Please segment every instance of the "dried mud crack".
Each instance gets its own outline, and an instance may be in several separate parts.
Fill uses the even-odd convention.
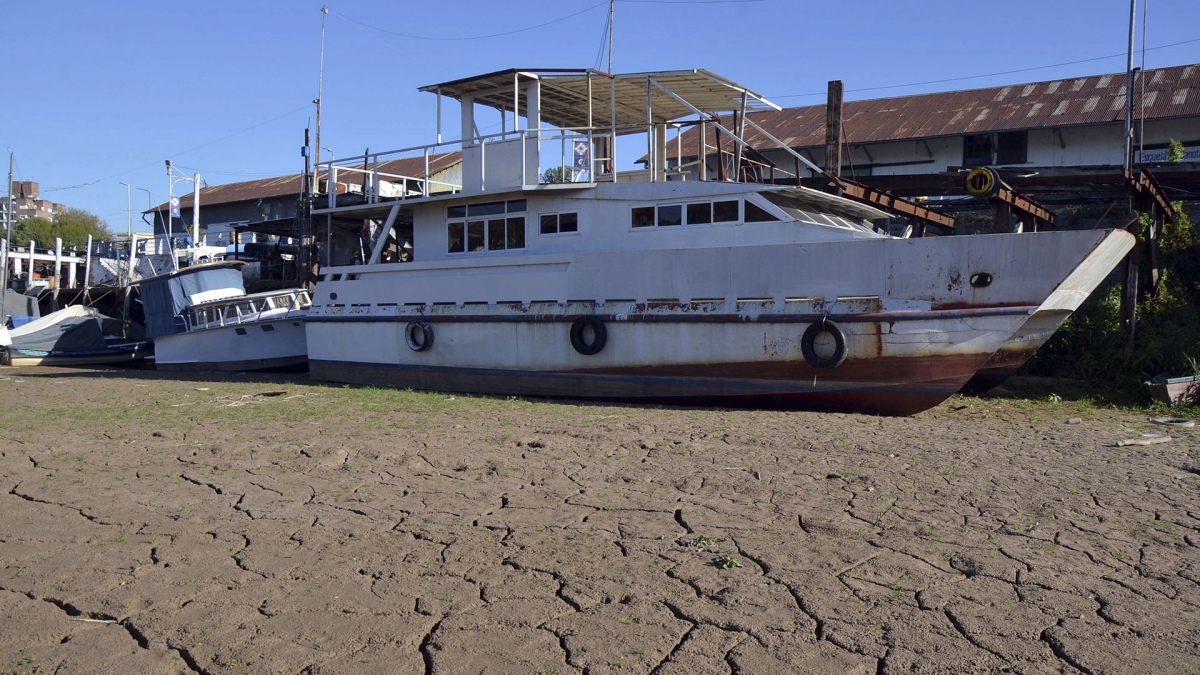
[[[0,454],[0,472],[9,495],[0,529],[0,621],[28,629],[0,633],[0,673],[33,658],[49,672],[77,670],[83,653],[96,660],[95,672],[398,672],[866,673],[987,671],[1113,673],[1200,671],[1200,512],[1193,506],[1200,484],[1200,435],[1185,428],[1166,445],[1115,447],[1145,427],[1145,414],[1058,401],[962,399],[912,418],[588,405],[317,386],[297,378],[269,388],[307,394],[277,405],[221,408],[219,421],[195,406],[174,406],[203,386],[225,401],[255,395],[264,385],[238,378],[176,381],[137,372],[116,376],[80,370],[51,377],[25,372],[20,392],[0,386],[0,416],[11,430],[36,414],[35,401],[53,400],[72,412],[33,444]],[[117,413],[100,402],[124,401]]]

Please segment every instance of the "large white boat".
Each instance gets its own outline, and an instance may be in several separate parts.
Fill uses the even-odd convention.
[[[241,268],[245,262],[228,261],[192,266],[138,282],[140,297],[145,311],[147,336],[154,339],[155,368],[162,370],[191,371],[253,371],[303,367],[307,360],[306,332],[302,321],[310,303],[308,292],[302,289],[290,289],[254,294],[246,294]]]
[[[873,223],[887,214],[850,200],[795,185],[805,159],[797,154],[795,173],[769,166],[776,177],[790,173],[792,185],[759,182],[768,172],[743,156],[746,112],[776,107],[746,87],[702,70],[610,75],[591,71],[511,70],[424,87],[439,97],[438,139],[444,98],[460,103],[462,140],[328,164],[332,183],[361,173],[362,203],[348,203],[334,194],[313,213],[326,232],[324,265],[306,321],[310,371],[316,378],[436,390],[648,402],[845,410],[908,415],[935,405],[958,390],[1005,344],[1025,340],[1022,327],[1048,324],[1075,309],[1131,248],[1135,239],[1123,231],[1074,231],[900,239],[878,232]],[[403,154],[426,157],[454,148],[462,151],[461,181],[451,185],[429,177],[388,175],[378,166]],[[681,165],[666,140],[668,125],[699,125],[704,161]],[[643,135],[646,170],[614,173],[616,150],[628,151],[627,134]],[[482,137],[480,111],[491,108],[504,131]]]

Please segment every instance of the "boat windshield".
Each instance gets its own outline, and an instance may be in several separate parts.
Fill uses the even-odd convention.
[[[790,216],[800,221],[852,230],[870,232],[874,229],[869,223],[855,216],[838,214],[830,210],[791,196],[772,192],[766,192],[761,195]]]

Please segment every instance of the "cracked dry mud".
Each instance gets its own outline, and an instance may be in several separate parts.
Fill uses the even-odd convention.
[[[1077,403],[957,397],[928,413],[900,419],[834,414],[678,409],[481,398],[319,385],[301,377],[173,379],[143,371],[6,369],[1,372],[0,672],[183,673],[902,673],[1163,673],[1200,671],[1200,430],[1155,428],[1144,412],[1091,408]],[[1156,430],[1175,436],[1169,444],[1116,447],[1116,441]]]

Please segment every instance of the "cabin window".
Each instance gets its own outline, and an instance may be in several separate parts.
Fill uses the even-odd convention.
[[[739,220],[739,200],[713,201],[713,222],[735,222]]]
[[[656,226],[701,225],[729,222],[738,222],[740,218],[740,200],[731,200],[710,201],[653,206],[636,207],[631,210],[632,226],[636,228]]]
[[[749,201],[745,202],[745,222],[766,222],[777,221],[780,219],[771,214],[764,209]]]
[[[660,226],[673,226],[682,224],[682,205],[666,205],[658,207],[658,217],[657,224]]]
[[[578,214],[575,212],[564,212],[560,213],[540,214],[540,233],[544,235],[560,234],[565,233],[574,233],[578,231]]]
[[[655,225],[655,207],[652,206],[648,207],[636,207],[632,209],[632,227],[649,227]]]
[[[528,206],[524,199],[451,206],[447,206],[447,253],[461,253],[515,249],[525,248],[525,218],[523,214]]]
[[[708,224],[712,222],[712,202],[704,202],[702,203],[694,203],[686,205],[686,212],[687,222],[689,225],[698,224]]]

